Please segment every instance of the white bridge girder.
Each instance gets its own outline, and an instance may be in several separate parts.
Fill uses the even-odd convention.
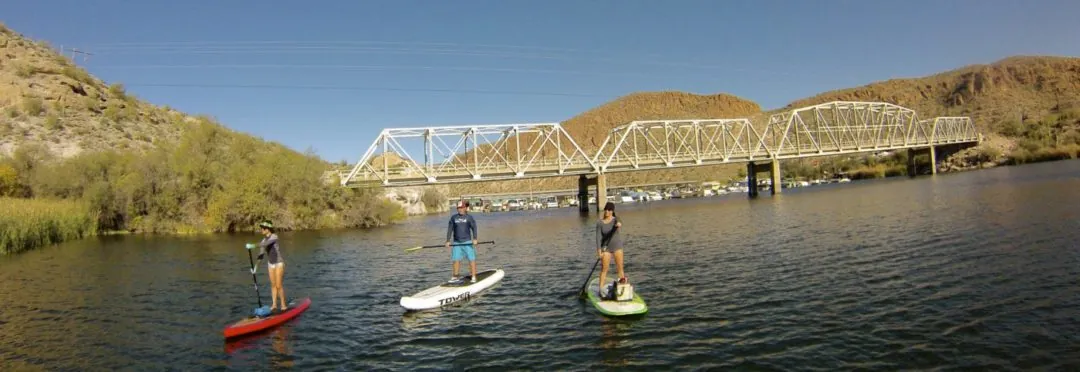
[[[385,186],[409,186],[592,174],[735,163],[758,160],[785,159],[926,147],[937,145],[980,142],[981,138],[969,117],[942,117],[920,120],[913,110],[894,104],[879,102],[834,101],[771,115],[765,125],[757,127],[747,118],[634,121],[613,129],[593,156],[588,156],[558,123],[520,124],[385,129],[351,170],[339,172],[341,185],[373,184]],[[422,138],[423,160],[414,160],[400,141],[412,138]],[[452,146],[444,138],[451,138]]]
[[[597,171],[591,159],[558,123],[509,124],[415,128],[396,128],[384,129],[353,168],[349,171],[338,173],[342,186],[359,183],[376,183],[386,186],[395,186],[514,179],[593,173]],[[415,160],[403,142],[420,140],[422,157]]]
[[[913,110],[893,104],[878,102],[863,102],[835,101],[775,114],[770,117],[762,135],[762,146],[768,148],[779,159],[910,148],[917,148],[954,143],[977,142],[979,137],[970,119],[966,117],[940,117],[921,121]]]
[[[598,150],[594,160],[602,172],[610,172],[670,168],[752,160],[756,158],[767,158],[771,154],[760,144],[760,136],[748,118],[736,119],[705,119],[638,121],[614,128]]]

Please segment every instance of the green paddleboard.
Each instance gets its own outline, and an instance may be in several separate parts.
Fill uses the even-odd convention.
[[[632,300],[628,301],[623,301],[601,300],[597,292],[599,277],[593,277],[590,281],[586,291],[588,302],[604,315],[613,316],[624,316],[645,314],[648,310],[645,302],[642,297],[635,292]],[[611,288],[611,282],[605,286],[605,295]]]

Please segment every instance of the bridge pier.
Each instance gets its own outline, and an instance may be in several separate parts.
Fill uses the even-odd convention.
[[[913,177],[918,174],[919,163],[916,159],[917,156],[928,155],[929,161],[931,168],[930,175],[936,174],[939,164],[949,157],[966,149],[977,146],[979,142],[969,142],[967,143],[956,143],[930,146],[926,148],[908,150],[908,174]]]
[[[935,175],[937,168],[937,160],[935,146],[932,145],[928,147],[916,149],[914,148],[908,149],[908,174],[910,177],[914,177],[918,175],[919,165],[916,159],[920,155],[926,154],[929,158],[930,172],[931,175]]]
[[[602,174],[597,174],[592,177],[583,174],[579,176],[578,185],[578,190],[579,212],[588,213],[589,209],[588,199],[589,193],[588,186],[596,186],[596,200],[597,202],[596,211],[600,212],[607,201],[606,196],[607,188],[606,175]]]
[[[747,176],[748,196],[752,198],[757,197],[759,193],[757,185],[758,181],[757,174],[767,172],[770,174],[771,184],[770,190],[773,195],[780,193],[782,189],[781,172],[779,160],[774,159],[767,164],[757,164],[753,161],[747,162]]]

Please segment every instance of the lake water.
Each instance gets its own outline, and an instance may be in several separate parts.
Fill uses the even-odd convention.
[[[575,296],[594,261],[594,215],[582,218],[574,208],[476,215],[481,239],[498,243],[478,246],[480,268],[505,268],[506,276],[499,285],[467,304],[435,312],[406,314],[398,299],[446,280],[450,274],[449,254],[443,248],[404,253],[404,247],[442,243],[448,215],[418,218],[385,229],[281,233],[288,298],[312,297],[312,307],[300,317],[273,332],[226,344],[221,336],[222,327],[246,315],[256,306],[244,243],[260,239],[254,235],[218,235],[190,238],[127,236],[105,237],[67,243],[0,260],[0,370],[461,370],[563,370],[624,369],[886,370],[930,368],[996,370],[1080,370],[1080,161],[1066,161],[915,178],[899,178],[785,190],[783,194],[750,200],[741,195],[617,206],[624,223],[628,275],[651,311],[640,319],[607,319]],[[258,273],[264,303],[270,302],[265,266]]]

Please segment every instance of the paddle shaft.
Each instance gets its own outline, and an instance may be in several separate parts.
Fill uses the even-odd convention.
[[[601,261],[601,258],[598,258],[594,264],[594,265],[587,276],[585,282],[581,288],[579,292],[579,296],[585,293],[588,283],[589,279],[590,279],[592,274]]]
[[[251,268],[253,280],[257,297],[257,301],[260,309],[262,307],[261,300],[261,295],[259,292],[257,280],[256,275],[254,271],[255,267],[254,261],[251,254],[251,250],[247,249],[249,257],[249,263],[251,264]]]
[[[410,251],[419,249],[436,248],[443,247],[447,246],[444,244],[440,244],[442,245],[433,245],[417,247],[407,249],[407,251]],[[493,244],[496,242],[492,241],[484,241],[482,242],[475,243],[478,245],[481,244]],[[465,244],[451,244],[451,246],[459,246],[468,245],[472,243],[467,243]]]

